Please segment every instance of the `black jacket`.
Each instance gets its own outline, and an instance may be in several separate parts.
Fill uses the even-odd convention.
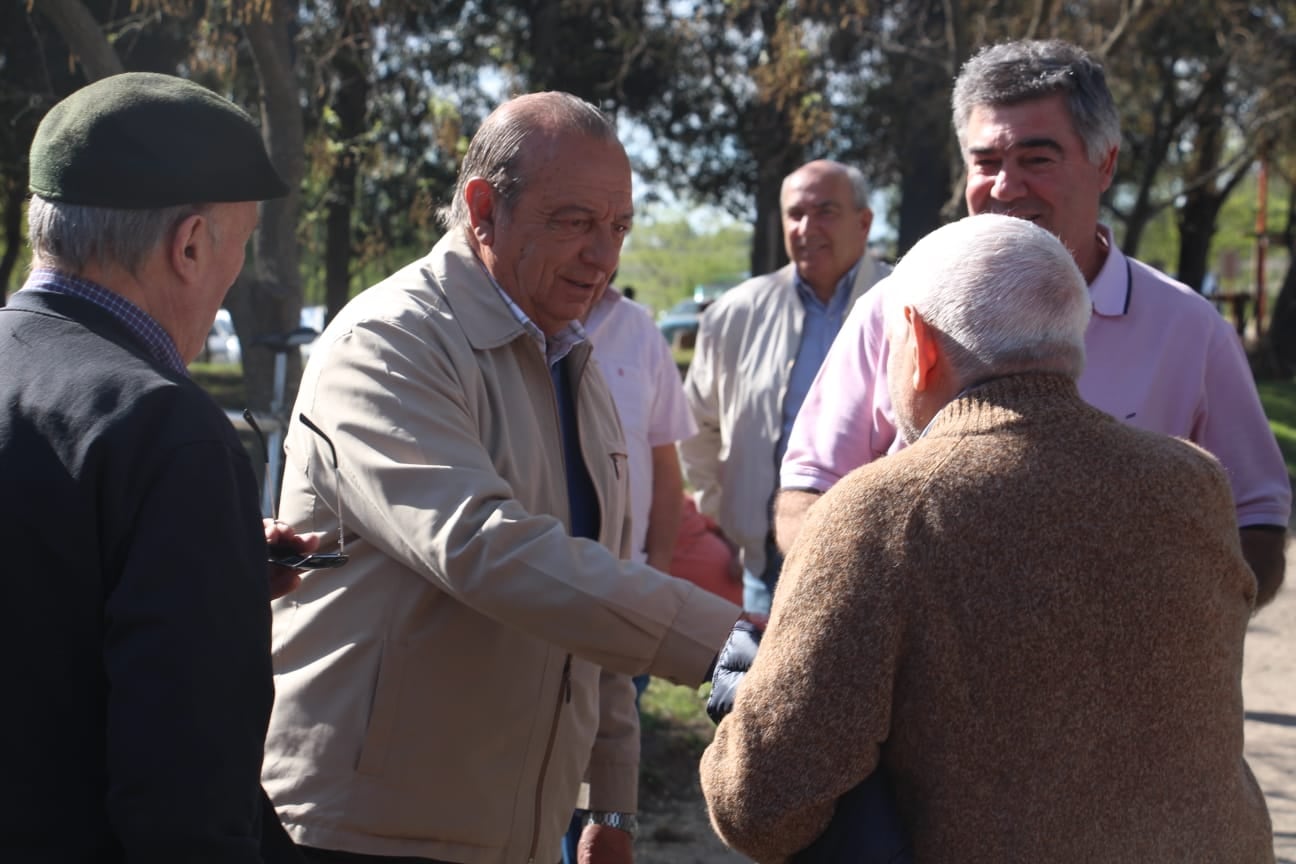
[[[0,677],[8,693],[0,717],[0,860],[31,862],[259,862],[263,808],[258,776],[273,693],[265,548],[252,465],[220,408],[187,376],[158,368],[122,324],[86,300],[49,293],[20,292],[0,312],[0,587],[6,621],[0,632]]]

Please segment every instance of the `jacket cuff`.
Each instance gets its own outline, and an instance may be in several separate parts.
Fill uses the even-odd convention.
[[[681,685],[696,687],[705,682],[715,660],[742,611],[740,607],[690,583],[671,628],[664,634],[657,653],[648,672],[653,675]]]
[[[638,772],[639,768],[638,762],[602,761],[598,763],[591,763],[588,769],[588,796],[583,809],[632,813],[637,813]]]

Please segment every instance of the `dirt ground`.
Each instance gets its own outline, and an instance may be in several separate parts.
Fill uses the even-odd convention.
[[[724,846],[710,827],[698,779],[698,760],[713,731],[710,721],[702,715],[694,724],[657,727],[645,726],[642,740],[640,802],[640,832],[635,844],[635,864],[731,864],[750,860]]]
[[[1273,823],[1277,864],[1296,864],[1296,544],[1290,550],[1285,586],[1273,603],[1254,618],[1248,634],[1243,684],[1246,713],[1246,754],[1250,766],[1265,793]],[[636,864],[732,864],[749,860],[723,846],[709,826],[697,778],[697,756],[711,732],[701,725],[693,729],[645,730],[643,764],[655,766],[645,779],[641,803],[641,833],[636,845]]]
[[[1285,586],[1274,601],[1254,618],[1248,634],[1243,684],[1246,713],[1246,755],[1253,772],[1265,793],[1273,823],[1276,859],[1281,864],[1296,864],[1296,545],[1289,546]]]

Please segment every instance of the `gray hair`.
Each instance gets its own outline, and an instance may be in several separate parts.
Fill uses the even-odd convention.
[[[527,177],[523,157],[523,145],[534,135],[552,136],[564,132],[578,132],[600,140],[618,140],[612,120],[594,105],[572,94],[555,90],[518,97],[505,103],[490,114],[471,140],[460,169],[451,203],[438,209],[437,218],[447,230],[469,226],[469,215],[464,193],[468,182],[476,176],[486,180],[498,194],[506,211],[512,208],[525,187]]]
[[[855,207],[860,210],[869,209],[869,190],[867,181],[862,171],[853,165],[842,165],[843,169],[849,179],[852,189]]]
[[[966,149],[968,124],[972,111],[978,106],[1004,106],[1064,94],[1076,132],[1083,142],[1090,162],[1098,166],[1107,154],[1120,143],[1120,119],[1101,64],[1077,45],[1060,40],[1006,42],[984,48],[964,64],[954,85],[952,101],[955,127],[961,148]]]
[[[796,175],[809,166],[819,162],[845,174],[851,186],[853,202],[856,209],[860,210],[869,209],[869,189],[867,179],[861,170],[853,165],[841,163],[834,160],[814,160],[799,167],[785,177],[780,187],[780,202],[785,193],[788,182]]]
[[[35,262],[72,274],[80,274],[91,261],[102,267],[115,265],[136,274],[147,256],[161,243],[180,221],[203,210],[199,205],[181,205],[158,209],[117,209],[49,201],[33,194],[28,208],[28,239]]]
[[[970,216],[932,232],[913,246],[893,271],[884,310],[888,335],[903,323],[903,307],[910,306],[933,329],[960,385],[967,386],[987,378],[1025,371],[1052,371],[1078,378],[1085,363],[1084,335],[1092,306],[1087,284],[1070,253],[1054,235],[1026,220],[995,214]]]

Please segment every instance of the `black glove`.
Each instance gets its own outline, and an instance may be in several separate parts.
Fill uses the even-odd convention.
[[[717,658],[712,679],[712,689],[706,708],[708,714],[717,725],[732,709],[735,697],[742,680],[755,658],[762,632],[750,621],[740,618],[734,625],[730,635]]]

